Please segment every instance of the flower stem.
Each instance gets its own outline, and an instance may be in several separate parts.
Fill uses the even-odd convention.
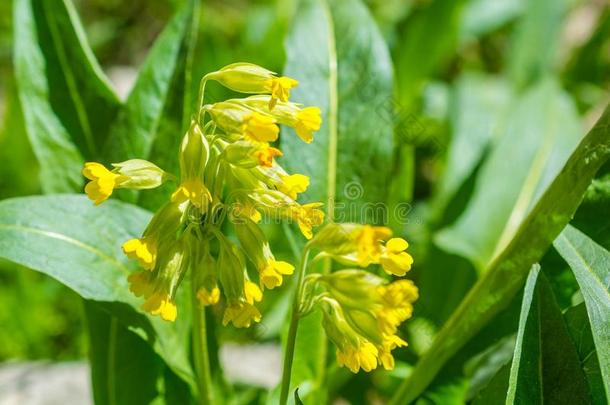
[[[280,399],[280,405],[286,405],[289,393],[292,367],[298,327],[301,297],[303,288],[304,278],[306,270],[309,253],[309,246],[306,245],[302,254],[301,264],[299,269],[296,289],[294,297],[288,334],[284,357]]]
[[[208,348],[207,340],[206,323],[205,308],[199,302],[196,295],[196,283],[192,282],[191,294],[192,306],[193,327],[192,330],[193,352],[195,367],[195,376],[197,385],[199,392],[199,403],[202,405],[209,405],[213,404],[213,399],[211,377]]]

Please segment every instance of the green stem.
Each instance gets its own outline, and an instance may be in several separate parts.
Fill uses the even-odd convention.
[[[199,302],[196,295],[196,283],[192,282],[191,294],[192,304],[193,327],[192,330],[193,352],[195,367],[195,375],[197,384],[199,391],[199,403],[202,405],[209,405],[213,404],[213,397],[207,339],[205,309]]]
[[[302,254],[301,264],[299,269],[296,289],[293,301],[292,311],[287,340],[284,357],[280,401],[280,405],[286,405],[289,393],[291,376],[298,325],[300,314],[299,312],[304,280],[309,253],[309,246],[306,245]]]

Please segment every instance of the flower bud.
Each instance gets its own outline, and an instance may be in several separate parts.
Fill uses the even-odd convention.
[[[113,163],[112,165],[115,169],[112,171],[123,177],[127,178],[119,184],[121,188],[140,189],[148,189],[160,186],[167,177],[167,174],[160,168],[154,164],[148,161],[140,159],[133,159],[118,163]]]
[[[183,179],[201,178],[209,156],[209,145],[199,125],[193,120],[189,129],[185,135],[182,142],[180,152],[180,161],[181,175]]]
[[[222,235],[219,235],[220,250],[218,262],[219,272],[219,276],[223,291],[226,297],[229,302],[244,300],[244,290],[246,270],[244,258],[238,247]]]

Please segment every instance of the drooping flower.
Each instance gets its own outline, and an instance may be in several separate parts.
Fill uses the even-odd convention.
[[[413,257],[404,251],[408,248],[408,244],[403,238],[392,238],[386,243],[380,258],[380,262],[383,268],[387,273],[399,276],[404,276],[410,269],[413,262]]]
[[[236,63],[227,66],[215,72],[210,73],[206,75],[205,79],[218,81],[227,87],[235,91],[245,93],[270,93],[271,97],[268,106],[271,111],[274,108],[278,100],[284,101],[288,101],[290,90],[298,85],[298,81],[285,76],[277,77],[275,73],[256,65],[248,63]]]
[[[406,342],[397,335],[399,325],[412,316],[413,303],[418,297],[417,289],[411,281],[404,280],[388,283],[381,278],[363,270],[348,269],[338,271],[325,275],[309,275],[310,282],[315,283],[324,291],[318,301],[323,311],[324,318],[323,325],[329,337],[337,347],[337,361],[339,365],[345,366],[355,373],[361,369],[370,371],[380,365],[387,369],[394,368],[394,359],[391,352],[398,347],[405,346]]]

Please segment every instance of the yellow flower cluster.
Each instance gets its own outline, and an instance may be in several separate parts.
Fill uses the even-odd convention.
[[[262,67],[238,62],[203,77],[200,97],[201,105],[183,139],[179,150],[180,176],[171,198],[155,214],[140,238],[128,240],[121,246],[127,257],[137,261],[142,270],[129,275],[130,289],[135,295],[144,299],[143,309],[168,321],[176,320],[178,312],[175,302],[176,290],[189,269],[199,302],[203,306],[224,303],[223,323],[245,328],[262,318],[255,304],[262,300],[264,290],[281,286],[284,276],[293,274],[294,266],[276,259],[258,223],[265,214],[294,221],[308,239],[312,237],[312,228],[322,224],[324,218],[320,203],[298,204],[297,199],[309,186],[309,178],[301,174],[289,174],[274,160],[283,153],[271,144],[279,139],[279,124],[293,127],[300,138],[309,143],[321,125],[320,108],[304,107],[289,101],[289,91],[299,83],[289,77],[279,77]],[[91,200],[98,204],[108,199],[116,188],[143,189],[154,188],[169,180],[178,179],[146,160],[135,159],[113,165],[112,171],[96,162],[86,162],[82,174],[91,181],[84,188]],[[205,82],[215,81],[237,92],[255,94],[245,98],[227,100],[203,105]],[[230,240],[221,232],[224,218],[230,219],[240,243]],[[249,272],[246,258],[256,271]]]
[[[336,355],[338,364],[347,367],[355,373],[362,369],[368,372],[381,365],[386,369],[393,369],[394,359],[391,353],[393,349],[408,344],[396,334],[400,324],[412,316],[413,304],[418,297],[418,290],[411,280],[400,279],[389,283],[384,279],[364,270],[358,269],[344,269],[325,275],[315,274],[309,275],[306,280],[310,290],[319,291],[316,300],[323,312],[323,325],[329,337],[337,347]],[[311,240],[310,246],[319,250],[318,257],[330,257],[344,264],[366,267],[372,264],[380,264],[387,273],[402,277],[411,267],[414,259],[405,251],[409,245],[402,238],[393,238],[389,228],[347,223],[348,224],[328,224]]]

